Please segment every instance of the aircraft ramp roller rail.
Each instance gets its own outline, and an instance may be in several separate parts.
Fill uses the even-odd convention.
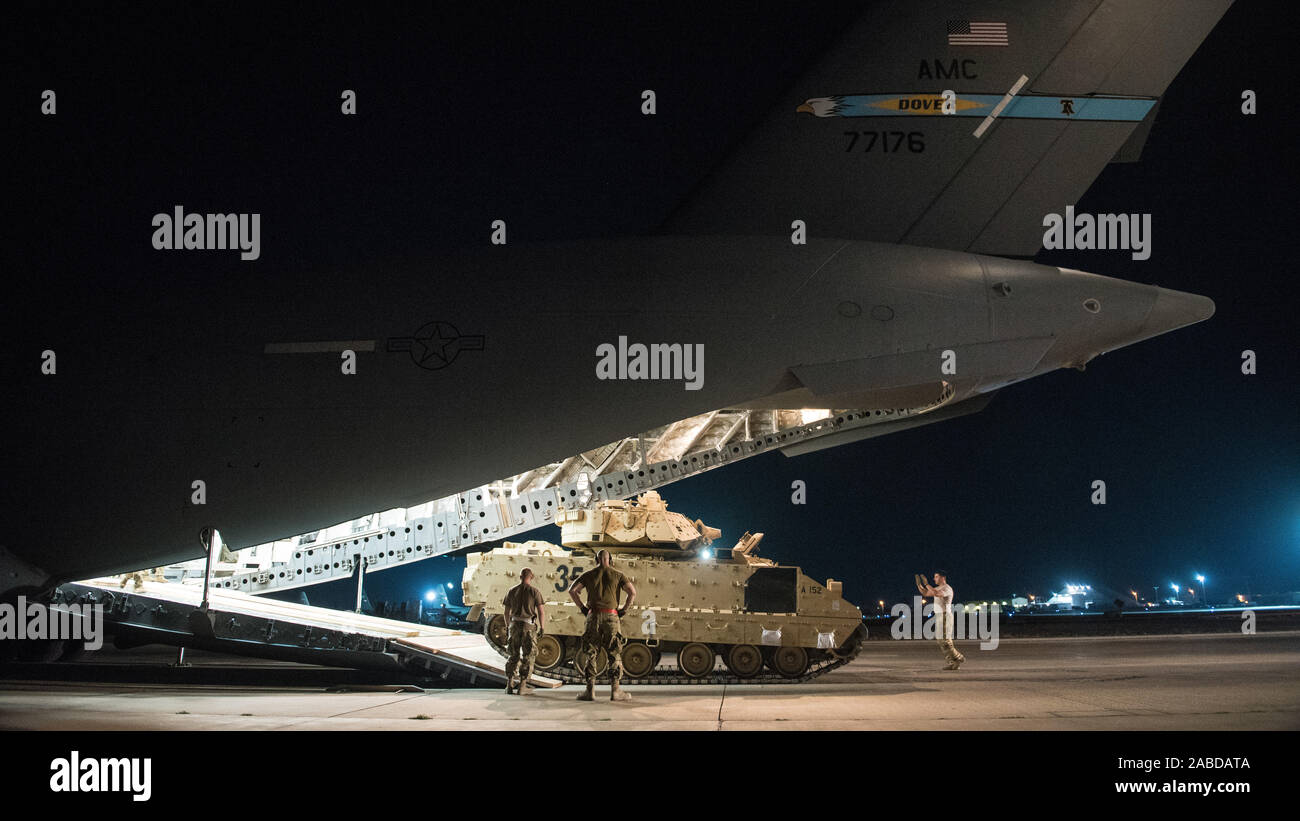
[[[152,582],[123,586],[118,582],[95,580],[60,585],[54,592],[51,604],[102,604],[105,628],[121,646],[162,644],[317,665],[390,672],[471,685],[505,684],[504,662],[480,634],[437,628],[253,596],[233,591],[210,590],[208,611],[201,610],[202,589],[188,585]],[[535,675],[529,682],[536,688],[560,687],[560,681]]]
[[[267,563],[271,544],[237,550],[236,568],[261,565],[257,570],[240,570],[212,579],[213,588],[251,593],[290,589],[354,576],[356,560],[369,573],[511,537],[551,524],[560,503],[577,497],[579,473],[589,474],[591,503],[626,498],[720,466],[772,450],[799,448],[799,452],[818,449],[817,439],[862,438],[966,412],[963,405],[983,406],[972,401],[946,408],[954,390],[947,384],[932,403],[914,408],[824,411],[826,417],[805,422],[800,410],[720,410],[692,417],[490,484],[419,506],[432,508],[428,516],[407,514],[403,523],[379,527],[360,527],[369,517],[355,521],[348,535],[309,544],[300,544],[282,564]],[[201,574],[202,559],[195,564]]]

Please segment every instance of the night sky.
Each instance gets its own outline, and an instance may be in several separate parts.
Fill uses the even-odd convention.
[[[482,244],[490,220],[507,219],[512,242],[650,234],[852,16],[855,4],[655,5],[606,12],[563,3],[481,9],[451,3],[413,13],[367,8],[331,13],[309,4],[269,13],[234,4],[181,12],[170,6],[88,4],[69,9],[29,9],[15,27],[15,70],[7,87],[11,203],[20,205],[5,318],[11,343],[73,306],[123,310],[156,285],[155,271],[137,268],[149,215],[176,201],[192,211],[258,211],[278,226],[256,267],[199,257],[174,276],[239,278],[306,274],[327,289],[331,270],[425,255],[438,246]],[[1005,390],[981,414],[801,457],[765,455],[661,489],[671,508],[723,529],[728,546],[746,529],[767,533],[760,555],[799,565],[812,577],[844,579],[846,597],[857,603],[911,599],[911,574],[946,567],[959,601],[1029,592],[1046,595],[1070,581],[1127,592],[1208,575],[1213,596],[1300,589],[1300,370],[1296,366],[1294,24],[1270,4],[1237,3],[1169,88],[1140,163],[1109,166],[1078,205],[1079,212],[1152,212],[1155,253],[1144,263],[1117,252],[1042,252],[1036,261],[1205,294],[1219,306],[1212,320],[1093,360],[1086,372],[1060,371]],[[459,580],[455,560],[439,559],[371,578],[371,599],[416,597],[433,581]],[[41,88],[58,89],[59,116],[41,119],[36,108]],[[338,116],[342,88],[358,91],[358,117]],[[1249,87],[1258,93],[1259,114],[1240,114],[1240,93]],[[659,114],[639,114],[641,89],[657,90]],[[1107,481],[1108,505],[1089,504],[1092,480]],[[1241,350],[1258,353],[1259,374],[1240,374]],[[791,481],[807,482],[808,504],[791,505]]]

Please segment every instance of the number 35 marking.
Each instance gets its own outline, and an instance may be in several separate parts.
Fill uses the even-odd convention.
[[[560,581],[555,584],[555,589],[559,592],[564,592],[582,575],[583,567],[574,567],[571,569],[566,565],[562,565],[557,568],[560,576]]]

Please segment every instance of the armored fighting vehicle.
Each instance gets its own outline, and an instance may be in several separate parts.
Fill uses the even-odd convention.
[[[800,681],[820,675],[855,658],[867,633],[858,608],[842,598],[840,581],[815,582],[794,568],[755,555],[763,533],[745,533],[729,551],[713,548],[721,531],[668,510],[656,491],[648,491],[633,501],[603,501],[594,506],[557,510],[562,546],[543,541],[509,542],[494,550],[469,556],[463,580],[464,603],[471,605],[470,620],[481,616],[488,643],[505,656],[507,633],[502,600],[525,566],[532,569],[546,604],[546,625],[535,662],[539,674],[575,683],[581,680],[576,657],[586,621],[567,592],[582,573],[596,566],[595,552],[603,548],[613,553],[613,566],[629,578],[637,590],[636,602],[623,618],[625,683],[664,683]],[[602,675],[609,662],[603,651],[596,662]]]

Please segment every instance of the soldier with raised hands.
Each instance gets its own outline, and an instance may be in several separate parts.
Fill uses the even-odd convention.
[[[957,670],[966,658],[956,648],[954,642],[954,618],[952,606],[954,594],[952,587],[948,584],[946,571],[936,571],[933,576],[934,584],[929,584],[921,575],[915,575],[918,589],[924,597],[934,597],[935,634],[941,653],[945,655],[946,663],[944,670]]]

